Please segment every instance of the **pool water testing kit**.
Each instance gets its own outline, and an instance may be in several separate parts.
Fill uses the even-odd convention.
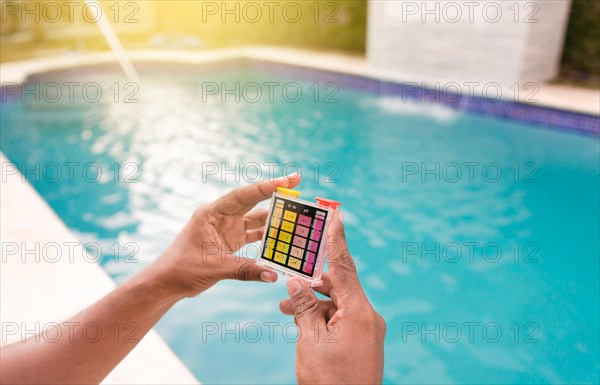
[[[286,275],[300,278],[304,280],[311,286],[320,286],[322,282],[321,278],[326,257],[326,233],[334,211],[340,206],[340,202],[322,198],[315,198],[316,203],[298,199],[300,192],[295,190],[278,187],[272,198],[264,235],[261,252],[257,264],[283,273]]]

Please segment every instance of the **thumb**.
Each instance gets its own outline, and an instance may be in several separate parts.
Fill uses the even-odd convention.
[[[334,213],[334,218],[331,222],[327,235],[328,239],[327,249],[328,253],[328,258],[329,274],[332,284],[338,295],[337,304],[343,304],[348,300],[352,300],[363,295],[354,260],[349,251],[346,239],[341,212],[336,210]]]
[[[291,278],[287,283],[288,290],[294,310],[295,315],[298,326],[301,330],[312,327],[316,324],[325,324],[325,320],[324,316],[320,310],[319,302],[311,288],[306,285],[302,280],[295,278]]]

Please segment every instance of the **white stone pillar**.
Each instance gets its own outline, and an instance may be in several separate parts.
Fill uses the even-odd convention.
[[[571,0],[515,0],[477,1],[423,0],[419,1],[389,0],[369,0],[368,17],[367,55],[369,66],[377,71],[392,74],[398,79],[431,84],[453,82],[495,82],[505,87],[512,87],[514,83],[541,82],[554,78],[558,72],[570,8]]]

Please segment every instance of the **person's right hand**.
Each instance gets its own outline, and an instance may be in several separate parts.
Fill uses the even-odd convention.
[[[313,289],[327,296],[332,300],[318,300],[310,287],[298,278],[293,278],[288,281],[289,298],[280,302],[282,313],[295,316],[295,321],[299,329],[299,338],[297,342],[296,375],[299,384],[377,384],[382,383],[384,355],[384,340],[386,329],[385,321],[372,307],[365,295],[359,281],[354,263],[347,246],[340,214],[336,211],[328,232],[329,272],[323,274],[323,285]]]

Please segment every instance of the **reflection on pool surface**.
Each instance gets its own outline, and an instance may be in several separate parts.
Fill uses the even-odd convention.
[[[228,70],[200,74],[153,71],[141,74],[145,81],[136,94],[137,102],[62,103],[55,104],[12,101],[2,104],[1,147],[81,241],[103,244],[103,266],[118,283],[143,268],[165,248],[195,208],[248,181],[300,170],[305,178],[300,188],[305,197],[326,196],[343,202],[348,240],[367,294],[387,322],[385,381],[391,383],[598,383],[599,355],[599,143],[597,139],[520,124],[346,89],[327,89],[327,84],[315,84],[248,70]],[[278,301],[287,296],[283,278],[278,284],[223,282],[199,297],[178,303],[156,328],[202,383],[294,383],[294,329],[291,319],[279,314]],[[298,84],[304,95],[294,103],[278,95],[252,102],[253,90],[238,102],[206,91],[208,82],[233,89],[236,82]],[[106,91],[120,75],[88,72],[85,80],[98,82]],[[56,163],[63,172],[59,177],[49,164]],[[132,252],[139,263],[125,263]],[[74,161],[72,176],[63,171]],[[248,247],[246,255],[253,256],[257,247]],[[121,249],[116,259],[112,250]]]

